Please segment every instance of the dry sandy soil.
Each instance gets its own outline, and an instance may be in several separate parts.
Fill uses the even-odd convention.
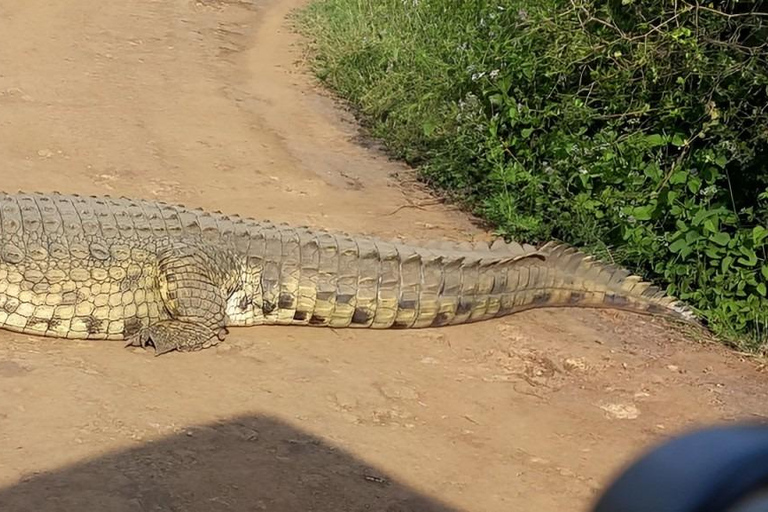
[[[612,474],[639,452],[669,435],[699,424],[768,417],[768,378],[760,362],[685,338],[649,318],[611,312],[542,310],[471,326],[407,332],[340,331],[312,328],[259,328],[235,330],[224,345],[203,352],[159,357],[115,343],[60,341],[0,333],[0,508],[4,511],[108,510],[113,511],[536,511],[585,510]],[[316,85],[303,67],[301,50],[284,17],[305,0],[224,1],[154,0],[115,2],[25,0],[0,3],[0,185],[5,190],[80,192],[154,198],[256,217],[389,236],[470,238],[487,237],[464,216],[444,206],[400,207],[431,202],[428,197],[392,176],[409,170],[361,144],[357,126]]]

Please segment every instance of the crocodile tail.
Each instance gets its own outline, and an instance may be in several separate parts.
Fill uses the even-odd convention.
[[[470,243],[434,242],[423,245],[307,230],[284,230],[275,243],[268,243],[264,261],[254,273],[260,280],[261,297],[255,304],[254,322],[361,328],[415,328],[462,324],[503,316],[528,309],[547,307],[585,307],[622,309],[640,313],[668,316],[695,323],[695,315],[683,304],[623,269],[599,261],[565,244],[549,243],[538,249],[530,245],[503,241]],[[300,249],[298,256],[287,258],[286,239],[292,239]]]
[[[695,314],[687,305],[650,283],[620,267],[602,262],[566,244],[551,241],[537,251],[545,260],[535,268],[528,266],[528,280],[521,297],[516,297],[508,308],[501,308],[505,313],[538,307],[582,307],[620,309],[638,313],[667,317],[698,325],[699,321]]]
[[[530,309],[549,307],[582,307],[619,309],[644,314],[668,317],[700,325],[695,315],[687,306],[650,283],[622,268],[601,262],[567,244],[552,242],[537,249],[532,246],[497,241],[490,246],[484,243],[437,246],[437,253],[426,253],[422,250],[413,251],[412,257],[400,261],[400,269],[406,271],[411,263],[414,267],[412,275],[421,277],[419,287],[413,287],[409,297],[396,303],[392,327],[429,327],[467,323],[503,316]],[[400,288],[401,299],[405,289]]]

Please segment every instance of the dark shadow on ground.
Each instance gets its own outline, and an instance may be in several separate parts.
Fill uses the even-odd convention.
[[[204,511],[347,512],[458,512],[453,508],[422,495],[376,470],[347,453],[275,419],[256,416],[246,416],[223,422],[190,428],[179,434],[132,449],[106,455],[96,459],[31,477],[14,486],[0,490],[0,512],[103,511],[107,512]]]

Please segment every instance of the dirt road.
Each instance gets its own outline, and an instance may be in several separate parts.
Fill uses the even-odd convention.
[[[627,314],[564,310],[532,312],[473,326],[406,332],[338,331],[308,328],[259,328],[235,330],[220,347],[194,354],[173,354],[158,358],[114,343],[57,341],[0,333],[0,508],[4,511],[108,510],[113,511],[303,511],[551,511],[585,509],[611,473],[648,445],[694,424],[768,416],[768,377],[758,362],[675,336],[654,321]],[[155,198],[262,218],[390,236],[470,238],[484,235],[463,216],[442,206],[400,207],[429,200],[389,176],[407,169],[358,144],[358,129],[316,86],[300,65],[302,54],[283,17],[305,0],[226,1],[152,0],[113,2],[27,0],[0,4],[0,189],[79,192]]]

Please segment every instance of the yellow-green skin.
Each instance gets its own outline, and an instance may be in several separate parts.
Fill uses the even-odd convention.
[[[384,328],[434,327],[484,320],[535,307],[569,306],[612,307],[644,313],[665,315],[695,322],[693,314],[673,298],[617,267],[601,264],[570,247],[552,242],[539,249],[514,243],[474,244],[437,243],[413,245],[262,222],[150,201],[52,194],[0,194],[0,327],[17,332],[63,338],[127,340],[136,346],[154,345],[157,354],[173,350],[199,350],[223,341],[228,327],[273,324]]]

